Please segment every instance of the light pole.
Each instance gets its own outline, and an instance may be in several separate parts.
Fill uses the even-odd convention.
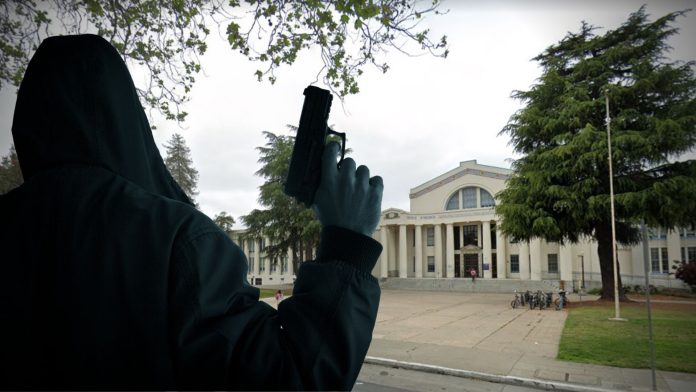
[[[606,116],[606,122],[608,142],[608,156],[610,193],[611,215],[612,239],[613,274],[614,284],[615,317],[609,320],[626,321],[620,317],[618,277],[618,267],[616,242],[615,223],[614,197],[613,186],[612,152],[611,143],[610,120],[608,90],[605,90]]]

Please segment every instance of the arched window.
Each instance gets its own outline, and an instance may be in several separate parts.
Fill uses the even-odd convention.
[[[452,195],[448,201],[446,206],[446,210],[456,210],[460,208],[459,205],[459,190]]]
[[[466,209],[473,208],[477,208],[477,187],[467,187],[462,189],[463,208]]]
[[[482,188],[472,186],[462,188],[453,193],[448,200],[445,209],[449,211],[450,210],[481,208],[495,207],[495,201],[493,197],[489,192]]]
[[[491,207],[495,206],[495,201],[491,194],[487,191],[481,188],[480,189],[480,195],[481,207]]]

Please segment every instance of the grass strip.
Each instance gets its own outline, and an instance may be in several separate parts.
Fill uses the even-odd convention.
[[[632,368],[646,368],[650,367],[648,337],[647,310],[644,304],[626,304],[621,306],[621,317],[629,320],[625,322],[608,320],[614,316],[613,302],[570,308],[561,339],[559,350],[558,359],[586,363]],[[696,309],[694,305],[653,304],[653,333],[656,355],[656,368],[661,370],[696,373]]]

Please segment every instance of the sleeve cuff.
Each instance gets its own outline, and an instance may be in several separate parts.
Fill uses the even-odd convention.
[[[344,228],[333,226],[322,227],[320,243],[317,256],[317,261],[321,261],[338,260],[352,265],[358,270],[365,273],[370,274],[376,263],[382,251],[382,245],[377,241],[370,237]]]

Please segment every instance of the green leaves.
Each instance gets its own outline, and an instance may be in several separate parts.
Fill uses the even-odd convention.
[[[176,132],[165,146],[166,150],[166,157],[164,162],[171,175],[194,205],[199,206],[195,201],[195,197],[199,193],[197,189],[197,183],[199,176],[198,172],[193,165],[192,159],[190,157],[190,150],[187,146],[183,137]]]
[[[255,71],[254,76],[260,81],[265,79],[273,83],[276,79],[275,70],[284,65],[292,65],[304,49],[314,47],[320,49],[323,66],[320,72],[326,85],[341,98],[359,92],[358,79],[366,65],[371,64],[384,73],[389,69],[388,63],[378,62],[378,56],[384,54],[389,47],[405,51],[404,41],[409,41],[418,44],[420,48],[436,56],[447,57],[447,37],[443,37],[437,42],[430,41],[429,30],[415,32],[416,21],[428,14],[438,13],[439,1],[434,1],[430,6],[422,8],[415,1],[387,0],[379,2],[363,0],[344,0],[333,2],[310,1],[296,2],[251,2],[253,7],[249,14],[255,17],[249,29],[242,29],[236,21],[231,21],[227,28],[228,40],[232,49],[238,50],[252,61],[263,63],[266,68]],[[356,52],[353,47],[360,48]]]
[[[513,115],[501,132],[509,135],[515,150],[524,156],[513,164],[515,172],[506,189],[498,195],[500,202],[496,210],[502,217],[502,230],[516,238],[542,237],[551,240],[575,240],[582,236],[595,236],[597,227],[606,227],[610,220],[608,157],[604,94],[609,91],[615,199],[619,242],[630,243],[637,239],[633,224],[643,217],[650,225],[667,227],[684,226],[696,222],[696,207],[693,196],[696,192],[696,162],[671,163],[670,158],[696,147],[696,80],[691,65],[665,62],[663,55],[666,48],[665,39],[676,32],[668,24],[683,12],[675,12],[650,23],[642,7],[618,28],[601,35],[594,35],[594,27],[583,23],[579,32],[570,34],[535,58],[544,67],[539,82],[528,91],[516,91],[512,95],[525,103],[525,107]]]
[[[260,68],[254,75],[258,81],[276,82],[275,70],[295,63],[301,52],[313,47],[319,49],[322,64],[318,66],[324,82],[335,93],[341,97],[359,92],[358,79],[368,64],[385,73],[390,67],[380,59],[390,48],[408,52],[406,42],[416,43],[421,51],[427,51],[435,56],[446,57],[448,53],[446,36],[432,42],[428,31],[415,32],[418,20],[429,14],[438,14],[439,0],[426,4],[410,0],[344,0],[331,2],[317,1],[247,1],[243,7],[240,1],[210,0],[139,1],[55,0],[52,4],[55,9],[48,13],[34,1],[2,3],[0,15],[0,89],[8,82],[18,87],[31,54],[48,32],[74,34],[94,31],[109,40],[129,63],[144,66],[149,77],[137,89],[143,105],[164,115],[166,119],[183,122],[188,114],[183,110],[201,67],[200,56],[207,51],[206,41],[211,23],[223,28],[230,48],[252,61],[260,63]]]
[[[10,148],[8,155],[0,157],[0,194],[6,193],[19,186],[23,183],[23,178],[14,144]]]
[[[226,211],[223,211],[214,216],[213,220],[218,227],[222,230],[227,233],[231,232],[232,229],[235,222],[234,218],[232,216],[228,215]]]
[[[267,140],[265,145],[257,148],[260,154],[259,162],[263,165],[255,174],[265,179],[264,183],[260,186],[258,202],[266,209],[251,211],[248,215],[241,217],[242,221],[247,227],[247,237],[266,237],[270,240],[265,250],[268,257],[275,262],[286,254],[289,248],[293,254],[293,262],[299,262],[301,257],[301,250],[313,249],[319,242],[320,224],[315,219],[312,211],[284,193],[283,188],[289,167],[295,137],[291,136],[276,135],[270,132],[263,132]],[[297,129],[292,126],[287,126],[291,129]]]

